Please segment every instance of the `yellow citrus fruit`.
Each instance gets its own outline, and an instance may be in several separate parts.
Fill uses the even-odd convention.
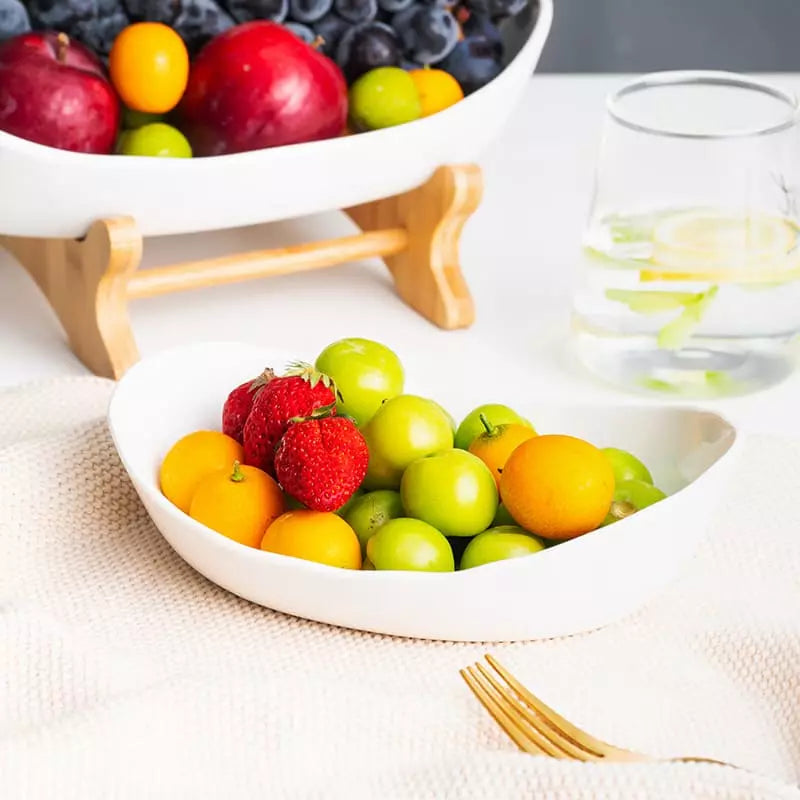
[[[201,480],[193,493],[189,513],[191,517],[219,533],[244,545],[259,548],[264,534],[271,523],[285,511],[285,504],[282,490],[270,476],[256,467],[240,465],[236,460],[231,467],[211,473]]]
[[[278,517],[268,528],[261,543],[262,550],[312,561],[337,567],[359,570],[362,564],[360,543],[355,531],[339,516],[332,512],[322,512],[307,510],[292,510]]]
[[[189,73],[189,56],[184,42],[174,29],[164,24],[155,22],[141,22],[127,26],[116,37],[109,55],[109,73],[113,84],[126,107],[135,111],[159,114],[172,110],[179,102],[187,85]]]
[[[427,68],[408,71],[417,89],[423,118],[448,108],[464,98],[464,94],[458,81],[450,74],[444,70]]]
[[[504,504],[516,522],[527,530],[546,538],[559,540],[570,539],[598,528],[602,523],[611,505],[615,486],[614,475],[609,459],[595,446],[581,439],[564,435],[541,435],[522,443],[514,451],[506,463],[500,479],[500,493]]]
[[[163,460],[160,470],[160,486],[163,493],[168,499],[184,512],[189,513],[192,496],[199,482],[209,474],[224,469],[229,469],[234,461],[244,461],[243,447],[232,438],[218,431],[202,430],[186,435],[173,445]]]
[[[482,460],[490,469],[499,488],[501,475],[507,461],[517,447],[537,435],[536,431],[530,427],[518,424],[505,424],[494,426],[483,418],[484,424],[488,429],[474,439],[467,450]]]

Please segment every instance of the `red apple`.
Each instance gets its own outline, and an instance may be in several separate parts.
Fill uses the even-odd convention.
[[[33,32],[20,35],[0,44],[0,129],[25,139],[56,148],[88,153],[109,154],[113,149],[118,129],[120,113],[119,102],[99,60],[84,46],[71,40],[63,33]]]
[[[302,41],[288,29],[271,21],[253,21],[230,28],[210,41],[195,58],[180,109],[184,129],[196,155],[208,156],[226,154],[336,137],[343,132],[347,115],[347,85],[341,70],[333,61]]]

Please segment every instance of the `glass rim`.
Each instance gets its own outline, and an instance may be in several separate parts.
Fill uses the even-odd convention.
[[[718,140],[751,138],[775,134],[789,129],[797,124],[800,117],[800,105],[794,93],[753,77],[733,72],[705,70],[675,70],[649,73],[635,78],[606,97],[606,109],[611,118],[620,125],[641,133],[668,138]],[[784,103],[787,107],[787,118],[780,122],[755,128],[713,132],[699,132],[677,131],[654,127],[637,121],[621,107],[623,99],[637,92],[659,87],[704,84],[714,86],[726,86],[760,92]]]

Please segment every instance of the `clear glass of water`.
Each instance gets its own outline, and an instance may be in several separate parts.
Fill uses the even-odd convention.
[[[572,319],[573,342],[580,361],[600,378],[630,389],[692,397],[709,397],[742,394],[777,383],[793,370],[800,323],[800,201],[800,147],[798,103],[794,96],[759,80],[724,72],[671,72],[646,75],[623,87],[609,98]]]

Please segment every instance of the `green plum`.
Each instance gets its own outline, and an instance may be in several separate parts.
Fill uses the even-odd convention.
[[[651,474],[645,465],[634,455],[626,451],[616,448],[608,447],[601,449],[610,462],[614,473],[615,483],[618,483],[629,480],[639,480],[649,484],[653,484],[653,479]]]
[[[613,523],[666,498],[666,494],[656,487],[644,481],[635,479],[622,481],[616,485],[611,508],[602,525],[605,526]]]
[[[420,520],[401,517],[388,521],[377,530],[370,538],[367,545],[367,557],[376,570],[392,570],[446,572],[453,571],[455,567],[453,553],[449,543],[443,534],[434,527]]]
[[[367,542],[377,529],[391,519],[403,516],[403,508],[399,492],[392,490],[378,490],[361,495],[356,502],[352,504],[344,516],[345,520],[357,534],[361,544],[362,556],[365,555]]]
[[[285,504],[287,510],[306,510],[306,506],[298,500],[288,494],[284,493]]]
[[[131,130],[139,128],[151,123],[164,121],[164,115],[160,114],[137,111],[129,108],[123,108],[121,118],[122,129]]]
[[[340,508],[336,509],[334,513],[344,518],[352,507],[364,493],[362,489],[357,489],[354,493]]]
[[[383,488],[396,489],[407,466],[418,458],[453,446],[453,433],[450,419],[446,411],[432,400],[414,395],[403,394],[385,401],[362,431],[368,445],[370,454],[368,470],[363,485],[365,489],[370,490]]]
[[[496,561],[524,556],[541,551],[546,547],[545,542],[515,525],[501,525],[489,529],[475,536],[468,544],[462,556],[459,568],[463,570]]]
[[[348,100],[350,124],[355,131],[376,130],[406,123],[418,119],[422,112],[419,96],[415,83],[404,69],[394,66],[385,66],[372,69],[360,76],[350,87]]]
[[[409,465],[402,477],[400,492],[406,515],[428,522],[447,536],[473,536],[487,529],[494,518],[498,504],[498,491],[492,472],[478,457],[466,451],[452,448],[417,459]]]
[[[516,525],[515,521],[508,510],[502,502],[498,506],[497,511],[491,525],[494,527],[504,525]]]
[[[404,373],[402,365],[396,354],[383,344],[363,338],[346,338],[330,344],[320,353],[315,363],[316,369],[330,376],[334,381],[339,394],[337,408],[339,412],[353,418],[360,427],[364,426],[381,406],[383,402],[402,393],[404,384]]]
[[[531,423],[508,406],[500,404],[484,404],[474,409],[463,419],[456,432],[455,439],[455,447],[466,451],[475,438],[487,429],[481,419],[482,414],[491,426],[513,423],[525,425],[532,428]]]
[[[132,130],[126,131],[124,137],[120,137],[119,144],[119,154],[130,156],[165,157],[178,158],[192,158],[191,146],[185,136],[177,128],[162,122],[153,122]]]

